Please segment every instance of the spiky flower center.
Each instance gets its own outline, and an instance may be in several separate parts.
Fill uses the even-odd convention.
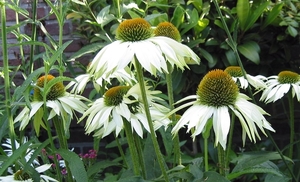
[[[239,93],[239,91],[238,87],[235,83],[230,75],[222,70],[217,69],[212,71],[211,71],[205,75],[198,86],[197,95],[201,96],[200,97],[200,103],[204,105],[210,106],[217,107],[232,105],[236,102],[237,97]]]
[[[181,36],[178,30],[172,23],[168,22],[162,22],[161,24],[160,22],[154,31],[155,36],[165,36],[173,39],[179,42],[181,41]]]
[[[30,179],[30,178],[29,174],[25,173],[23,173],[23,170],[18,170],[14,175],[14,180],[19,181],[24,181]]]
[[[142,18],[134,18],[136,19],[131,19],[123,21],[118,27],[116,33],[116,39],[124,41],[135,42],[135,41],[139,41],[147,39],[151,37],[153,33],[153,30],[151,29],[151,25],[145,20]]]
[[[36,85],[38,86],[34,88],[34,92],[33,97],[35,101],[43,101],[43,96],[41,92],[41,88],[44,88],[44,84],[49,82],[51,80],[55,78],[55,77],[51,75],[47,75],[47,77],[45,76],[40,77],[37,81]],[[62,82],[59,82],[55,84],[50,88],[50,90],[46,96],[46,100],[55,100],[60,97],[64,95],[65,91],[65,88]]]
[[[106,93],[104,95],[104,101],[107,106],[116,106],[123,102],[123,96],[127,93],[130,88],[129,86],[115,86],[106,91]]]
[[[227,67],[224,71],[228,73],[230,76],[235,77],[242,77],[243,75],[241,68],[238,66],[231,66]]]
[[[299,74],[296,73],[291,71],[281,71],[278,75],[278,79],[279,83],[284,84],[289,84],[298,83],[296,82],[300,81],[300,77]]]

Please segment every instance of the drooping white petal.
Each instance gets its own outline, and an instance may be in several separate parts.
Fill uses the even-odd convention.
[[[217,145],[217,143],[220,143],[224,150],[226,149],[227,137],[229,131],[230,125],[230,118],[228,110],[228,107],[224,106],[222,107],[218,107],[218,108],[214,110],[213,119],[213,126],[215,134],[215,145]]]

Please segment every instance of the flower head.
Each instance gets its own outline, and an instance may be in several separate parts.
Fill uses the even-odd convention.
[[[262,89],[266,87],[265,83],[266,79],[267,78],[261,75],[254,76],[247,74],[246,73],[246,78],[245,78],[241,69],[239,66],[228,66],[224,71],[228,73],[238,85],[240,88],[245,89],[249,86],[249,84],[255,88],[256,89]]]
[[[168,22],[162,22],[158,24],[154,31],[155,36],[165,36],[173,39],[179,42],[181,41],[181,36],[178,30],[172,23]]]
[[[108,135],[114,131],[117,136],[123,127],[123,122],[129,122],[131,125],[133,130],[141,137],[143,137],[143,127],[148,131],[150,131],[148,123],[145,114],[145,110],[142,101],[140,90],[139,86],[141,85],[137,84],[133,86],[119,86],[113,87],[106,91],[103,97],[96,100],[91,106],[84,114],[81,120],[88,116],[85,127],[87,133],[95,132],[94,135],[96,137],[104,137]],[[150,90],[150,86],[146,86],[146,90],[148,102],[151,104],[150,110],[151,116],[152,114],[153,123],[156,129],[164,125],[168,125],[171,120],[167,119],[160,121],[158,120],[165,115],[168,110],[167,108],[158,104],[153,101],[158,100],[162,100],[155,95],[161,92],[155,91]]]
[[[284,95],[290,91],[292,92],[292,97],[296,96],[298,101],[300,101],[300,78],[299,74],[294,72],[288,71],[282,71],[276,76],[272,76],[268,77],[268,79],[266,83],[267,87],[263,92],[261,97],[260,100],[265,102],[268,103],[277,101],[277,100],[282,98]]]
[[[43,113],[44,115],[43,107],[44,103],[43,99],[45,96],[46,102],[46,107],[50,109],[49,115],[47,120],[49,120],[56,116],[60,117],[65,124],[63,125],[67,127],[73,117],[73,114],[76,112],[82,113],[88,108],[82,100],[88,101],[86,98],[78,95],[71,94],[65,91],[65,88],[61,81],[54,84],[48,89],[49,91],[45,93],[44,92],[45,89],[40,88],[45,88],[45,84],[50,83],[55,77],[51,75],[47,75],[47,77],[43,76],[39,78],[34,89],[33,100],[30,104],[30,108],[26,106],[24,108],[14,120],[14,122],[21,122],[20,126],[20,130],[23,130],[28,124],[31,119],[33,119],[33,123],[37,134],[39,134],[40,125],[41,126],[45,127],[43,120]],[[67,128],[64,129],[67,130]]]
[[[260,137],[256,127],[257,127],[265,134],[264,128],[274,132],[274,130],[262,114],[268,114],[258,106],[248,101],[249,97],[239,92],[239,89],[229,74],[221,70],[213,70],[206,74],[198,86],[197,95],[188,96],[177,102],[178,103],[191,99],[197,99],[179,107],[172,112],[174,112],[185,107],[192,105],[189,109],[187,109],[172,130],[172,134],[176,134],[184,125],[188,125],[188,133],[193,127],[192,134],[193,139],[203,131],[209,119],[212,118],[214,132],[215,134],[215,145],[220,144],[225,150],[226,146],[227,138],[230,126],[230,120],[229,111],[232,111],[240,120],[242,128],[242,140],[245,145],[246,134],[250,139],[252,141],[256,141],[255,137],[261,138]]]
[[[188,47],[170,38],[163,36],[154,36],[153,30],[148,22],[141,18],[136,18],[123,21],[117,29],[116,36],[117,40],[106,46],[97,54],[91,63],[88,72],[95,75],[96,80],[104,74],[111,74],[117,70],[125,68],[127,65],[132,64],[137,60],[142,66],[142,67],[153,75],[156,75],[157,71],[162,72],[168,72],[167,63],[168,62],[173,66],[175,65],[183,70],[187,65],[184,58],[189,58],[195,63],[199,64],[200,60],[198,56]]]

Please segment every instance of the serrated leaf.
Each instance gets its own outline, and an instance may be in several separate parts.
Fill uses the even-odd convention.
[[[72,174],[73,175],[77,182],[87,182],[88,180],[87,172],[86,171],[83,162],[78,156],[78,155],[73,152],[66,149],[59,149],[58,148],[57,153],[61,155],[64,160],[67,161]]]
[[[260,60],[259,54],[260,48],[258,44],[256,42],[252,41],[248,41],[243,44],[239,45],[238,46],[237,48],[240,53],[248,59],[256,64],[259,64]]]

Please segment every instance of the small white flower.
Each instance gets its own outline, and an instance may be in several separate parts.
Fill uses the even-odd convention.
[[[230,127],[230,116],[229,111],[231,111],[239,118],[242,128],[242,140],[245,145],[246,135],[248,136],[250,140],[256,142],[256,137],[260,138],[259,134],[256,127],[257,127],[265,134],[264,128],[274,132],[274,130],[262,114],[267,114],[262,108],[248,101],[249,97],[239,92],[237,86],[229,74],[221,70],[212,70],[203,78],[198,87],[197,95],[188,96],[177,102],[178,103],[192,99],[197,99],[180,106],[171,113],[188,106],[193,105],[188,109],[187,109],[172,130],[172,134],[177,134],[180,128],[186,125],[188,126],[188,133],[193,127],[192,134],[193,139],[203,131],[209,119],[212,118],[214,132],[215,134],[215,145],[219,144],[226,150],[227,137]]]
[[[246,80],[245,77],[243,75],[241,68],[238,66],[228,66],[224,71],[228,73],[228,74],[232,76],[233,80],[237,83],[240,88],[245,89],[249,86],[249,84],[255,88],[257,90],[261,90],[265,88],[266,88],[266,86],[265,82],[267,79],[266,77],[261,75],[253,76],[249,74],[246,74]]]
[[[61,117],[65,127],[67,127],[66,124],[70,122],[73,117],[75,111],[81,113],[83,113],[87,108],[86,104],[81,100],[88,101],[85,97],[79,95],[71,94],[65,91],[64,85],[60,82],[52,86],[50,91],[46,97],[46,107],[50,109],[50,114],[49,112],[48,120],[52,119],[55,116],[59,116]],[[14,122],[21,122],[20,126],[20,130],[25,129],[31,119],[33,119],[35,129],[39,128],[40,125],[44,126],[42,119],[44,113],[43,108],[44,103],[39,88],[36,87],[34,90],[34,96],[33,94],[34,100],[30,104],[31,108],[25,107],[14,120]],[[43,87],[45,77],[43,76],[39,78],[37,85],[39,87]],[[53,75],[47,75],[47,81],[54,79]]]
[[[131,87],[129,86],[117,86],[109,89],[104,95],[104,97],[97,99],[91,106],[84,114],[81,120],[88,116],[85,127],[87,133],[95,132],[93,136],[102,138],[113,132],[117,135],[123,128],[123,122],[129,122],[131,125],[133,130],[141,137],[143,137],[143,127],[148,131],[150,131],[146,116],[145,115],[145,110],[142,101],[140,90],[139,86],[141,85],[137,84]],[[161,116],[165,115],[167,108],[154,102],[156,100],[160,100],[162,99],[154,95],[160,93],[159,91],[151,91],[150,86],[146,86],[146,91],[147,97],[150,107],[150,111],[156,129],[164,125],[168,125],[170,121],[167,119],[160,121]]]
[[[299,102],[300,100],[300,77],[297,73],[289,71],[283,71],[278,74],[278,76],[272,76],[268,77],[268,79],[266,83],[267,87],[263,92],[260,101],[264,101],[266,103],[274,102],[281,98],[290,91],[292,92],[292,97],[296,97]]]

